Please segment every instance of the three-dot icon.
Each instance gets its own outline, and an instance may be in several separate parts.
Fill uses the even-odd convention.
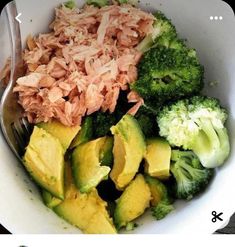
[[[210,20],[223,20],[223,16],[210,16]]]

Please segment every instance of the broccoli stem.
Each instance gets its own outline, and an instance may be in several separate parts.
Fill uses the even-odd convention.
[[[177,198],[189,200],[193,198],[193,192],[192,194],[193,188],[192,190],[193,186],[192,185],[193,183],[188,176],[187,171],[181,168],[182,160],[179,162],[181,163],[177,162],[171,166],[171,171],[173,174],[176,180],[178,185],[179,191],[176,191],[176,194]]]
[[[217,162],[221,164],[223,164],[226,159],[229,155],[230,151],[230,147],[228,133],[226,128],[215,128],[216,132],[218,135],[220,142],[220,148],[217,154]]]
[[[149,50],[152,46],[154,42],[151,34],[149,35],[148,35],[138,44],[136,48],[137,50],[142,52],[143,53],[144,53]]]
[[[159,113],[159,109],[155,108],[155,109],[149,105],[148,105],[144,103],[143,106],[145,108],[155,115],[157,115]]]
[[[191,147],[194,152],[198,157],[203,166],[207,168],[213,168],[223,163],[228,155],[230,150],[229,145],[228,135],[226,129],[224,128],[219,128],[213,125],[211,121],[208,119],[203,118],[198,124],[202,127],[196,139],[191,145]]]

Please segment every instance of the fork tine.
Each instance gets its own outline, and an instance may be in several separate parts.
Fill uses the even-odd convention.
[[[21,118],[19,119],[13,123],[11,125],[12,130],[15,138],[18,144],[20,149],[19,151],[22,156],[24,153],[25,148],[28,144],[30,137],[30,136],[32,132],[32,128],[30,124],[28,122],[26,118]]]
[[[32,128],[30,124],[29,123],[26,118],[22,118],[18,121],[20,121],[22,129],[23,129],[24,134],[28,137],[30,136],[32,132]]]
[[[17,129],[15,123],[12,123],[11,126],[13,134],[18,145],[18,151],[20,156],[22,156],[24,152],[24,150],[25,144],[23,138],[22,140],[22,136]]]

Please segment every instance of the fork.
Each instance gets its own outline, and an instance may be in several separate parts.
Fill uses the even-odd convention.
[[[16,3],[12,2],[5,6],[6,15],[8,20],[8,27],[12,46],[11,51],[11,71],[10,80],[2,96],[0,110],[0,121],[2,132],[9,146],[17,158],[21,160],[22,155],[28,142],[30,134],[32,129],[26,118],[23,118],[22,109],[19,105],[17,101],[17,96],[13,93],[13,89],[16,83],[17,78],[23,75],[23,68],[22,51],[20,30],[19,23],[15,20],[15,16],[17,16]]]

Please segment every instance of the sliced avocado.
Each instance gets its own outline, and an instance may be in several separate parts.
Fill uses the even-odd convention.
[[[85,233],[98,234],[96,233],[111,234],[115,234],[116,230],[106,208],[108,204],[100,198],[98,194],[96,189],[94,189],[88,193],[81,193],[76,187],[73,180],[70,166],[68,165],[65,170],[65,198],[63,202],[53,208],[56,214],[63,218],[70,223],[79,228]]]
[[[151,204],[152,206],[156,206],[161,200],[168,200],[168,194],[166,186],[159,180],[157,179],[146,175],[145,178],[146,181],[150,188],[152,198],[151,200]]]
[[[134,177],[139,167],[141,161],[144,155],[146,148],[144,137],[140,127],[137,121],[133,116],[126,114],[116,125],[111,127],[111,131],[114,136],[114,148],[113,146],[114,164],[110,176],[116,185],[117,189],[121,190],[125,188]]]
[[[155,177],[161,179],[165,179],[169,178],[170,174],[170,164],[171,152],[171,148],[169,144],[165,139],[156,137],[157,138],[148,139],[147,142],[147,148],[144,159],[145,159],[145,165],[144,163],[145,169],[145,173],[149,174],[150,176]]]
[[[167,189],[165,185],[159,180],[150,176],[146,175],[145,178],[145,179],[148,184],[150,188],[152,198],[151,201],[152,210],[152,214],[157,220],[161,220],[162,219],[168,214],[175,209],[173,207],[171,198],[169,197]]]
[[[81,193],[74,187],[71,188],[74,189],[74,197],[70,198],[66,198],[63,202],[54,208],[54,211],[61,217],[73,225],[74,225],[81,229],[84,233],[97,234],[115,234],[116,230],[110,217],[106,209],[107,204],[98,196],[96,189],[95,189],[88,193]]]
[[[109,215],[107,211],[103,211],[103,212],[97,210],[95,214],[91,217],[89,224],[85,230],[86,233],[93,234],[116,234],[117,232],[117,231],[113,223],[113,221],[109,216]]]
[[[138,174],[134,180],[128,185],[121,196],[117,201],[117,205],[114,212],[114,221],[118,229],[126,225],[133,220],[143,214],[146,208],[149,207],[150,199],[151,201],[151,196],[150,189],[143,176],[144,175]]]
[[[64,197],[64,151],[62,146],[59,140],[44,130],[35,126],[25,153],[23,160],[25,166],[28,171],[37,183],[43,188],[49,192],[53,195],[61,199],[65,198]]]
[[[98,185],[102,180],[106,178],[106,177],[110,171],[110,168],[106,166],[101,166],[100,158],[100,151],[106,141],[106,137],[102,137],[95,140],[85,143],[81,144],[75,148],[72,154],[72,166],[75,183],[81,192],[87,192]]]
[[[73,180],[72,177],[71,166],[68,160],[65,161],[64,172],[64,183],[65,197],[67,197],[67,198],[72,195],[70,195],[71,185]],[[45,190],[42,190],[42,198],[45,205],[50,208],[53,208],[58,205],[62,202],[64,201],[54,196],[49,192]]]
[[[113,152],[112,154],[113,146],[113,137],[109,137],[107,136],[103,145],[100,151],[100,155],[99,158],[102,166],[103,165],[111,167],[113,163]]]
[[[57,121],[53,120],[54,121],[46,123],[42,122],[37,124],[38,127],[43,129],[45,130],[58,139],[61,143],[65,151],[67,150],[70,145],[72,141],[79,131],[81,127],[79,126],[74,126],[72,127],[66,126]]]
[[[73,140],[70,146],[71,149],[76,147],[81,144],[87,142],[91,140],[93,135],[93,129],[92,117],[88,116],[88,118],[87,116],[82,124],[81,129],[74,139]]]
[[[42,193],[42,198],[44,203],[47,207],[52,208],[58,205],[62,202],[62,200],[54,196],[49,192],[45,190],[43,190]]]

